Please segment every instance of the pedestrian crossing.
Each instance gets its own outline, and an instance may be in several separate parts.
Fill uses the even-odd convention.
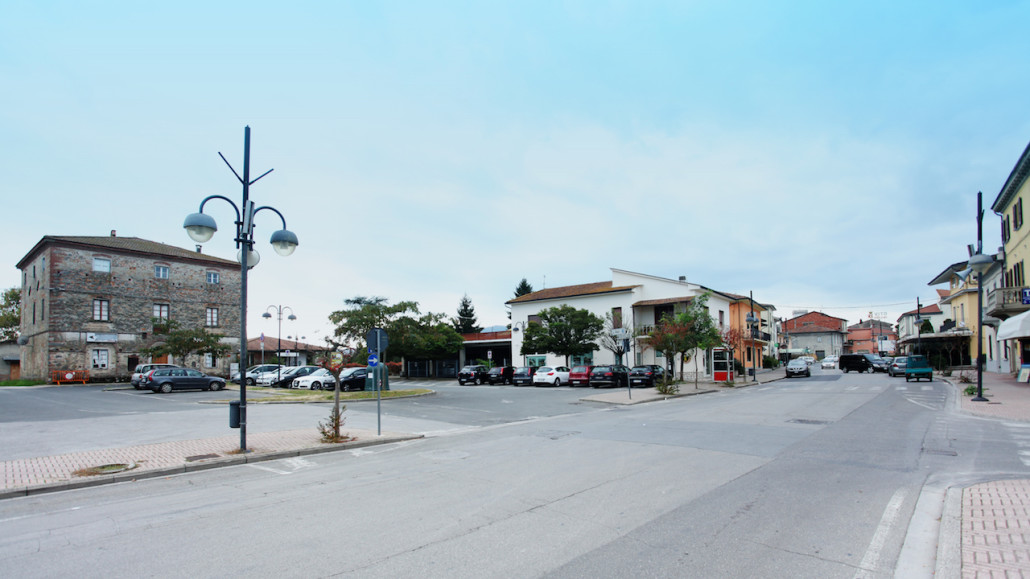
[[[910,402],[922,407],[933,410],[941,410],[946,407],[948,396],[947,390],[943,384],[918,384],[914,383],[902,384],[879,383],[875,384],[854,384],[843,386],[836,382],[816,381],[809,382],[776,382],[765,385],[719,392],[717,395],[726,396],[745,393],[758,393],[776,390],[785,393],[881,393],[887,391],[894,391]],[[1030,430],[1027,431],[1028,437],[1030,437]]]

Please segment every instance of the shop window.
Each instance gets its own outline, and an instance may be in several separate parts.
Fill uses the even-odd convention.
[[[527,362],[528,366],[533,367],[540,367],[546,365],[546,356],[527,356]]]

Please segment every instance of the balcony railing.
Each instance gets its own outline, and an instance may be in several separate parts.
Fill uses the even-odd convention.
[[[1024,290],[1030,289],[1030,287],[1024,286],[1019,287],[1008,287],[998,288],[987,291],[984,298],[984,310],[987,315],[992,316],[1008,317],[1030,309],[1030,304],[1024,304],[1022,298]]]

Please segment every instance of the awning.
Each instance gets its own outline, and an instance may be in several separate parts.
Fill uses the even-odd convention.
[[[1030,310],[1012,317],[1002,322],[998,330],[998,340],[1006,340],[1030,337]]]

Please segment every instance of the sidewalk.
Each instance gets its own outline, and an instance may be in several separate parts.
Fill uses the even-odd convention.
[[[318,430],[311,429],[247,434],[247,454],[239,453],[240,439],[238,434],[214,438],[169,442],[0,462],[0,499],[177,474],[220,467],[343,450],[420,438],[416,435],[385,432],[380,436],[374,431],[346,428],[341,431],[351,437],[351,441],[333,444],[321,442]],[[84,474],[80,471],[99,468],[112,474]]]
[[[1012,479],[977,484],[962,490],[961,508],[962,578],[997,578],[1030,577],[1030,479]],[[987,372],[983,373],[982,382],[983,394],[988,402],[975,402],[963,392],[968,385],[976,386],[976,372],[966,372],[972,383],[961,382],[958,376],[948,377],[947,381],[954,385],[962,412],[974,415],[1025,423],[1030,429],[1030,384],[1017,382],[1012,375]]]

